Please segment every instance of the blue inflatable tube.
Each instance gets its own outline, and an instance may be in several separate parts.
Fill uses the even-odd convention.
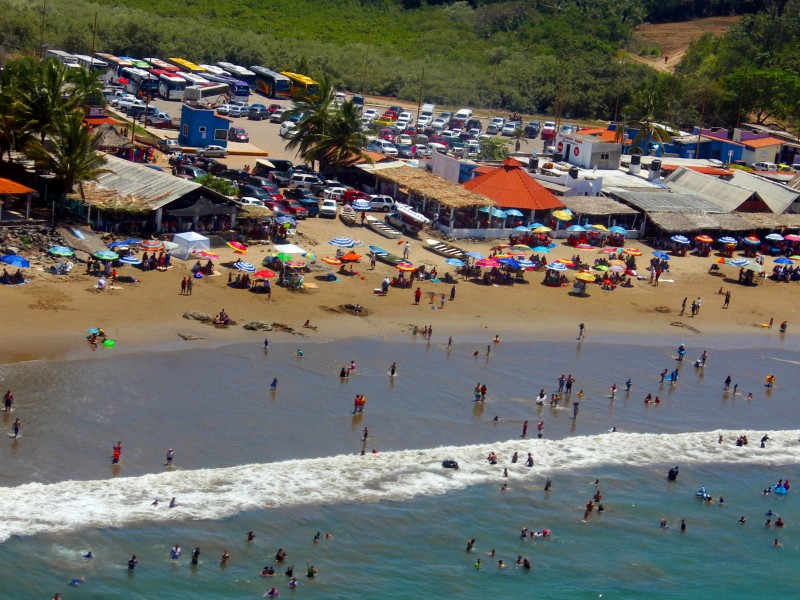
[[[781,495],[786,495],[788,492],[788,490],[782,486],[773,485],[772,488],[773,493]]]

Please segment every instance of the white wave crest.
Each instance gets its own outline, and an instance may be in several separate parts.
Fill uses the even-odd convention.
[[[640,467],[657,464],[724,463],[787,465],[800,463],[800,429],[769,432],[770,442],[762,450],[756,441],[764,432],[713,431],[676,434],[635,434],[617,433],[552,440],[513,440],[501,443],[390,452],[363,456],[349,455],[222,468],[167,472],[136,477],[89,481],[65,481],[54,484],[27,484],[10,488],[0,488],[0,543],[12,536],[88,528],[121,527],[144,522],[190,519],[219,519],[244,511],[295,505],[409,499],[416,496],[442,494],[473,485],[499,481],[500,469],[507,467],[512,477],[544,477],[556,472],[619,465]],[[736,447],[732,441],[743,432],[754,441],[747,447]],[[442,469],[442,459],[458,460],[460,470]],[[485,459],[490,450],[498,453],[499,465],[489,465]],[[523,464],[528,452],[532,453],[536,465],[529,469]],[[511,465],[508,460],[515,450],[520,453],[519,463]],[[176,496],[178,506],[169,510],[168,501]],[[159,498],[160,506],[151,508],[152,499]],[[718,434],[724,435],[725,444],[717,444]]]

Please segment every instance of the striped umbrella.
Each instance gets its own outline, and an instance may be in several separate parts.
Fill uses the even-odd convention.
[[[122,263],[130,265],[138,265],[142,264],[142,260],[133,255],[129,255],[119,259]]]
[[[722,237],[717,241],[720,243],[727,245],[731,244],[735,244],[737,243],[736,239],[728,236],[724,237]]]
[[[521,259],[517,261],[520,267],[520,268],[529,269],[536,267],[534,262],[527,259]]]
[[[675,235],[670,238],[673,242],[681,244],[686,245],[690,244],[690,240],[686,237],[681,235]]]
[[[631,256],[642,256],[642,252],[639,250],[635,248],[624,248],[623,252]]]
[[[94,257],[104,261],[115,260],[119,258],[119,256],[117,253],[107,250],[103,250],[93,254]]]
[[[74,255],[74,251],[66,246],[54,246],[49,249],[48,252],[53,255],[56,256],[68,257]]]
[[[357,200],[352,204],[352,208],[357,211],[371,211],[371,205],[369,201],[363,200]]]
[[[709,244],[713,242],[713,240],[710,236],[703,234],[695,237],[695,240],[701,243],[705,243]]]
[[[751,245],[758,245],[762,242],[761,241],[758,237],[754,236],[748,236],[744,238],[744,242]]]
[[[567,266],[565,264],[557,262],[555,262],[548,265],[546,269],[557,271],[565,271],[567,270]]]
[[[599,253],[610,254],[615,254],[619,251],[621,251],[621,248],[607,247],[603,248],[598,251]]]
[[[351,248],[355,247],[355,240],[345,237],[338,237],[328,241],[329,244],[342,248]]]
[[[256,269],[254,265],[250,263],[243,261],[236,261],[233,266],[237,269],[246,272],[251,273],[255,273]]]
[[[142,249],[150,251],[155,250],[162,250],[164,247],[162,240],[142,240],[137,243]]]

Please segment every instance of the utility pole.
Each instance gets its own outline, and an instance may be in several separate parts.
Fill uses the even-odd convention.
[[[561,113],[562,108],[561,103],[561,92],[563,77],[563,75],[559,75],[557,87],[556,104],[555,108],[556,110],[555,119],[556,129],[556,133],[560,130]]]
[[[493,75],[491,91],[490,96],[490,112],[489,117],[491,118],[493,115],[493,111],[495,100],[496,77],[497,65],[497,61],[495,61],[493,71]]]
[[[419,94],[418,98],[417,115],[416,123],[415,128],[414,143],[416,144],[418,140],[419,130],[418,132],[419,124],[419,120],[421,113],[421,107],[423,95],[425,72],[425,66],[423,63]]]
[[[361,96],[364,97],[365,93],[365,86],[367,74],[368,62],[369,53],[371,45],[372,44],[368,43],[365,55],[364,62],[364,67],[362,80],[361,91]]]
[[[40,41],[41,57],[43,61],[45,54],[44,35],[45,31],[46,9],[46,0],[43,0],[42,15],[41,23],[40,28]]]
[[[699,159],[702,132],[706,102],[707,87],[704,87],[703,100],[701,110],[701,116],[700,123],[698,131],[697,150],[695,157],[695,159]]]
[[[91,52],[90,68],[93,73],[93,68],[94,56],[96,45],[96,38],[97,26],[98,12],[95,12],[94,18],[93,33]]]

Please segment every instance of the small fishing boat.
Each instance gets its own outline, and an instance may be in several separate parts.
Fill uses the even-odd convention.
[[[346,225],[351,226],[355,224],[357,220],[357,214],[355,210],[349,205],[343,205],[340,210],[339,215],[340,220]]]
[[[399,239],[401,236],[401,232],[387,224],[381,220],[371,216],[366,216],[366,226],[380,235],[390,239]]]
[[[383,249],[376,246],[369,245],[369,250],[376,255],[377,260],[383,262],[392,266],[396,266],[401,263],[407,263],[408,261],[404,259],[400,256],[390,253]]]
[[[433,252],[449,258],[465,259],[466,255],[465,251],[450,244],[431,238],[426,239],[427,248]]]

